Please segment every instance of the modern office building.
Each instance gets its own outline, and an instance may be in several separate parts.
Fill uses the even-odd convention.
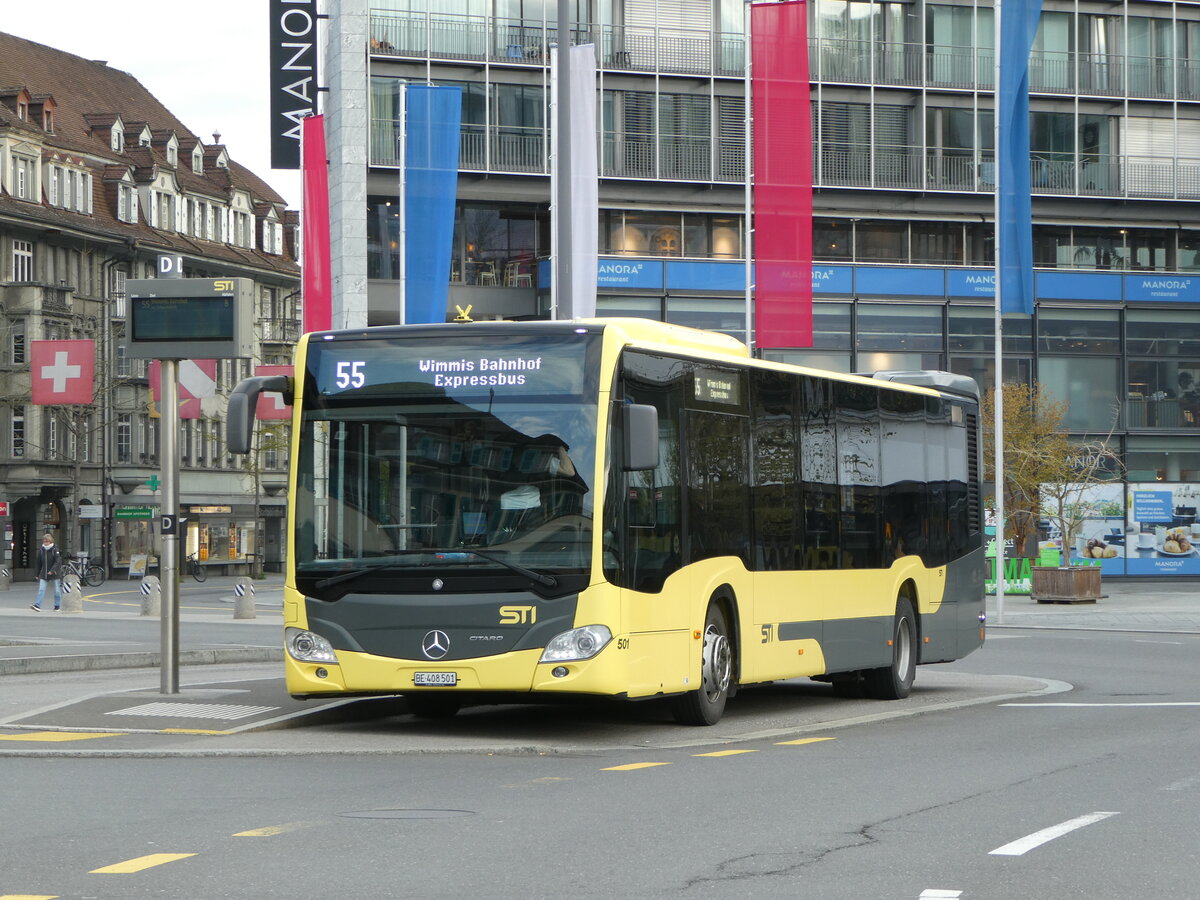
[[[1040,383],[1069,404],[1068,425],[1080,438],[1112,434],[1124,475],[1094,503],[1105,534],[1192,524],[1200,491],[1200,103],[1200,4],[1181,0],[1133,0],[1106,4],[1045,0],[1031,63],[1031,166],[1037,305],[1034,317],[1005,317],[1005,377]],[[844,371],[937,366],[993,383],[994,21],[990,2],[812,0],[808,13],[811,107],[813,133],[815,345],[767,355]],[[575,0],[575,41],[596,47],[600,176],[598,308],[602,314],[638,315],[744,335],[746,9],[733,0]],[[373,0],[366,24],[370,110],[367,186],[369,307],[372,323],[394,321],[397,85],[406,80],[461,85],[464,95],[451,303],[502,317],[545,313],[550,232],[548,46],[556,40],[554,0]],[[1105,561],[1106,572],[1200,572],[1199,560],[1160,559],[1151,551],[1139,562]]]
[[[206,140],[194,134],[129,73],[0,32],[0,499],[6,502],[2,564],[18,579],[29,578],[42,532],[55,534],[59,546],[120,568],[157,551],[156,517],[161,496],[158,419],[151,398],[147,361],[125,358],[122,345],[127,322],[126,281],[155,277],[159,256],[182,257],[185,277],[250,279],[254,287],[260,363],[289,363],[298,332],[299,270],[293,253],[297,214],[256,175],[232,159],[218,135]],[[244,563],[258,553],[268,562],[281,560],[286,453],[275,445],[251,460],[226,453],[222,421],[227,391],[252,368],[252,360],[220,360],[215,369],[216,385],[200,400],[200,417],[181,420],[181,513],[188,518],[185,550],[210,563]],[[81,339],[95,342],[94,401],[78,406],[32,405],[30,370],[35,340]]]

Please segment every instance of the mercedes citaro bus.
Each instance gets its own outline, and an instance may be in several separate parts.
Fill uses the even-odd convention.
[[[261,376],[241,382],[229,403],[229,449],[249,450],[257,395],[278,390],[293,407],[284,616],[287,688],[293,696],[403,694],[417,716],[450,716],[464,704],[524,694],[668,698],[680,723],[715,724],[738,687],[803,676],[828,681],[836,693],[896,700],[909,695],[917,665],[959,659],[982,644],[984,611],[978,388],[970,379],[935,371],[840,374],[758,360],[735,338],[645,320],[623,318],[381,327],[307,334],[297,348],[294,376]]]

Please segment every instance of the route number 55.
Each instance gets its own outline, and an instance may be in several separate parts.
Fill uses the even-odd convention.
[[[335,380],[338,388],[345,389],[351,387],[357,388],[365,385],[364,361],[342,361],[337,363]]]

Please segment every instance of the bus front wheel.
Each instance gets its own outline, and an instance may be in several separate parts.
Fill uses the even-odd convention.
[[[863,675],[864,687],[871,698],[883,700],[894,700],[906,698],[909,694],[915,678],[917,647],[917,631],[912,603],[906,595],[898,599],[892,632],[892,661],[890,665],[865,671]]]
[[[711,603],[708,610],[703,637],[701,668],[701,686],[697,690],[672,698],[672,710],[677,723],[687,725],[714,725],[721,719],[731,688],[733,668],[733,651],[727,620],[719,604]]]

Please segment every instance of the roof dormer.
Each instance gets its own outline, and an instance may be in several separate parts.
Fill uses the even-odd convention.
[[[14,111],[20,121],[29,121],[31,95],[24,87],[14,88],[0,89],[0,102]]]
[[[85,113],[83,117],[89,126],[91,134],[107,141],[109,148],[115,152],[123,153],[126,145],[125,140],[126,126],[120,115],[113,113]]]
[[[32,96],[29,106],[30,121],[39,124],[46,133],[53,134],[55,129],[55,112],[57,108],[57,104],[52,95]]]
[[[191,154],[191,167],[194,174],[200,175],[204,174],[204,146],[198,142],[192,149]]]

